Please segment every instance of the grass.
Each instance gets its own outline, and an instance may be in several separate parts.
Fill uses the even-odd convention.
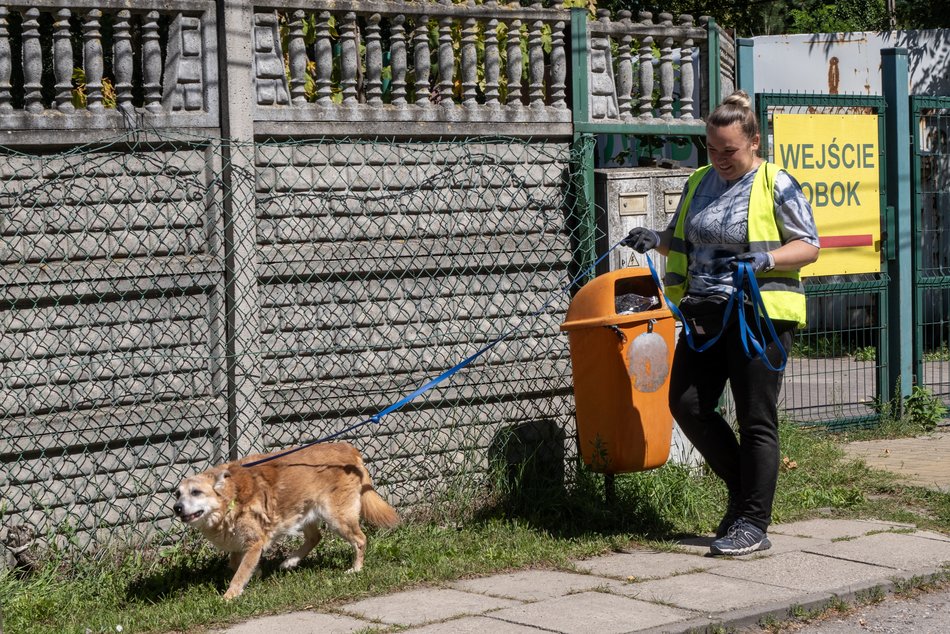
[[[335,538],[326,540],[295,572],[278,571],[279,553],[271,555],[241,598],[227,605],[219,599],[230,577],[224,556],[191,535],[172,548],[104,552],[80,558],[66,550],[45,553],[43,567],[31,574],[0,572],[0,600],[4,633],[117,632],[143,632],[192,631],[264,614],[304,609],[323,609],[365,597],[487,573],[529,567],[570,568],[570,560],[637,545],[665,545],[682,536],[712,531],[725,503],[725,490],[717,478],[670,463],[658,470],[616,476],[614,501],[608,505],[603,500],[603,477],[581,469],[570,488],[539,495],[499,485],[473,510],[463,511],[473,492],[458,491],[457,497],[432,508],[454,511],[412,518],[398,529],[372,533],[365,571],[357,575],[344,574],[351,556],[347,545]],[[902,485],[891,475],[845,459],[835,437],[782,424],[783,462],[774,510],[776,523],[812,517],[869,517],[917,524],[923,528],[950,531],[950,495]]]

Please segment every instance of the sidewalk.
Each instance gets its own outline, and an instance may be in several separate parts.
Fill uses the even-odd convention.
[[[221,631],[225,634],[254,634],[277,631],[287,634],[371,631],[428,634],[520,634],[554,632],[569,634],[645,632],[697,632],[754,627],[769,616],[784,621],[798,608],[816,609],[838,599],[847,601],[870,591],[890,592],[899,580],[936,575],[950,566],[950,536],[917,529],[910,525],[869,520],[818,519],[770,527],[771,550],[740,558],[714,558],[707,555],[710,537],[696,537],[679,542],[678,552],[631,550],[573,562],[568,570],[529,570],[465,580],[357,601],[322,612],[305,611],[255,619]],[[920,475],[922,485],[945,489],[950,483],[950,433],[940,433],[915,442],[883,441],[881,447],[858,442],[847,448],[849,455],[867,455],[870,466],[891,468],[912,480]],[[874,462],[876,456],[886,463],[882,467]]]
[[[944,492],[950,492],[950,428],[941,425],[932,434],[911,438],[865,441],[849,443],[843,447],[847,455],[852,458],[862,458],[872,468],[886,470],[900,475],[902,479],[911,484]]]

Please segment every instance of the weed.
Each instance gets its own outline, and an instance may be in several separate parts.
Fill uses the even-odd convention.
[[[850,356],[858,361],[873,362],[877,360],[877,349],[873,346],[864,346],[862,347],[858,347],[851,351]]]
[[[923,354],[923,361],[933,362],[946,361],[950,360],[950,348],[945,341],[939,347],[932,350],[926,351]]]
[[[807,358],[829,358],[849,356],[857,361],[874,362],[877,358],[877,347],[872,345],[860,345],[844,342],[836,332],[828,336],[800,336],[793,342],[790,353],[792,357]]]
[[[937,425],[947,414],[947,409],[943,402],[925,387],[914,385],[911,394],[904,400],[904,415],[909,419],[910,423],[928,431],[933,430]]]
[[[880,416],[880,424],[872,428],[850,434],[850,440],[863,440],[885,438],[908,437],[933,430],[947,415],[947,408],[940,398],[936,396],[926,387],[914,385],[909,396],[902,398],[899,385],[895,388],[895,392],[890,400],[876,399],[871,406]]]

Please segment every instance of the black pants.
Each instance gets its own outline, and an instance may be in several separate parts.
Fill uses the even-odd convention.
[[[732,500],[738,502],[738,513],[763,530],[769,526],[779,466],[778,418],[777,403],[784,373],[770,370],[760,358],[748,359],[740,341],[738,323],[734,320],[715,344],[700,354],[692,350],[681,334],[675,350],[670,382],[670,405],[672,414],[688,439],[701,453],[714,473],[725,482]],[[739,433],[738,438],[730,425],[718,411],[719,401],[728,379],[734,399]],[[787,354],[791,344],[795,323],[775,321],[774,325]],[[778,367],[781,362],[781,355],[775,343],[770,341],[766,349],[766,355],[773,366]]]

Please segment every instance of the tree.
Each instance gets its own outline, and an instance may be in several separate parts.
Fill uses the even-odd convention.
[[[673,0],[666,2],[655,0],[598,0],[598,7],[614,10],[627,9],[635,14],[642,9],[654,13],[667,12],[675,14],[687,13],[696,17],[710,15],[722,27],[733,30],[738,37],[775,34],[845,32],[886,30],[891,27],[886,0]],[[894,4],[894,16],[897,29],[925,29],[950,27],[950,14],[945,1],[921,0],[892,0]]]

